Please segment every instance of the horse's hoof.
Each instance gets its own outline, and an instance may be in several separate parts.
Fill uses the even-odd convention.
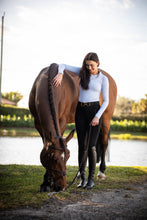
[[[105,180],[106,178],[105,174],[100,171],[99,171],[97,176],[99,180]]]
[[[50,192],[50,187],[48,186],[46,186],[46,192]]]
[[[40,188],[40,192],[49,192],[50,191],[50,187],[48,186],[41,185]]]
[[[42,186],[41,184],[40,188],[40,192],[45,192],[45,186]]]

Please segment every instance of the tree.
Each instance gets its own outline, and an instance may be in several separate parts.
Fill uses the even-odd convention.
[[[118,98],[116,104],[114,115],[121,116],[119,115],[127,114],[131,114],[132,112],[132,105],[134,104],[134,100],[130,100],[129,98],[123,97],[118,96]]]
[[[140,100],[140,102],[137,102],[133,104],[132,109],[132,113],[147,114],[147,94],[145,94],[145,98]]]
[[[138,113],[140,113],[140,109],[139,102],[135,103],[132,105],[132,112],[133,114]]]
[[[2,93],[2,97],[11,101],[15,102],[16,103],[20,101],[23,97],[24,96],[20,93],[16,92],[10,92],[8,93],[7,91],[6,93]]]

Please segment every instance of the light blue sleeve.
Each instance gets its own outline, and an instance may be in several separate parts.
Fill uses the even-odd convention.
[[[102,90],[103,102],[99,110],[96,114],[95,116],[99,118],[100,120],[100,118],[107,107],[109,103],[109,82],[107,77],[106,76],[103,78],[102,85]]]
[[[76,67],[64,64],[59,64],[58,71],[58,73],[60,73],[64,74],[64,70],[67,70],[72,72],[79,76],[79,75],[81,68],[80,67]]]

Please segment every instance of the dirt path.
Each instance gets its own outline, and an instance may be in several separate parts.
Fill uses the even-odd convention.
[[[0,211],[0,220],[7,220],[11,219],[20,220],[18,219],[29,220],[36,219],[43,220],[47,219],[52,220],[56,219],[57,220],[97,220],[102,220],[109,219],[113,220],[120,219],[118,220],[125,219],[134,220],[147,219],[147,182],[139,185],[132,185],[126,190],[123,189],[115,190],[100,191],[97,193],[93,193],[88,197],[82,191],[82,197],[81,201],[68,201],[70,200],[62,201],[58,200],[57,197],[53,196],[50,198],[48,202],[39,209],[35,209],[30,207],[24,209],[10,210]]]

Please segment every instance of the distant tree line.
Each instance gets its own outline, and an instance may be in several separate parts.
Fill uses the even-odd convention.
[[[146,115],[147,113],[147,94],[145,94],[145,98],[142,98],[140,101],[136,102],[135,101],[125,97],[118,96],[118,98],[116,104],[114,115],[115,116],[120,117],[118,116],[129,115]],[[14,102],[17,104],[23,97],[23,95],[21,93],[17,92],[5,92],[7,93],[2,93],[2,97]]]
[[[115,116],[128,115],[132,114],[136,115],[138,114],[143,115],[147,114],[147,94],[146,94],[144,99],[143,97],[140,101],[136,102],[135,101],[125,97],[120,97],[119,95],[116,103],[116,105],[114,114]]]
[[[132,113],[147,114],[147,95],[146,93],[145,98],[141,99],[139,102],[135,102],[132,107]]]

